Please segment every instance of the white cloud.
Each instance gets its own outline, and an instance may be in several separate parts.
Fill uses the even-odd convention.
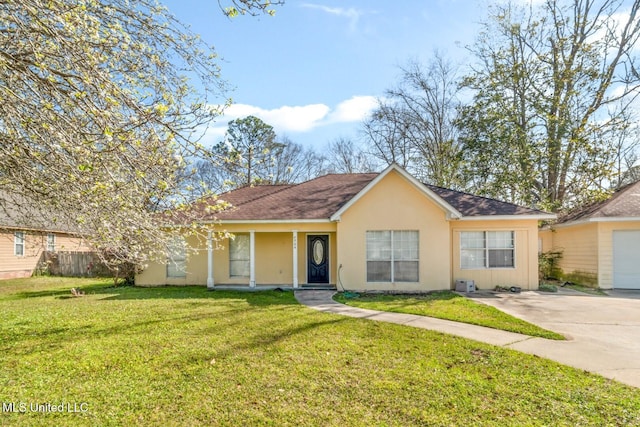
[[[245,104],[233,104],[224,110],[224,115],[219,118],[216,124],[206,131],[202,143],[208,146],[223,139],[229,121],[254,115],[273,127],[277,134],[310,132],[317,128],[339,123],[353,123],[362,121],[377,105],[377,99],[372,96],[354,96],[339,103],[333,109],[325,104],[311,104],[299,106],[283,106],[271,109],[266,109],[256,106]]]
[[[265,111],[262,115],[264,121],[271,124],[275,128],[295,132],[305,132],[317,126],[318,122],[322,120],[329,113],[330,108],[323,104],[313,104],[302,106],[284,106],[277,109]]]
[[[331,122],[353,122],[362,121],[377,105],[377,99],[372,96],[353,96],[353,97],[338,104],[335,110],[330,113],[329,120]]]
[[[353,7],[349,8],[335,7],[331,7],[323,5],[310,3],[305,3],[300,6],[305,8],[314,9],[322,11],[329,14],[341,17],[345,17],[349,19],[349,27],[350,31],[355,31],[357,27],[359,19],[364,13],[364,12]]]
[[[233,104],[225,110],[224,117],[225,122],[251,115],[255,116],[274,127],[278,131],[302,132],[307,131],[317,126],[318,122],[325,118],[330,113],[330,108],[323,104],[312,104],[301,106],[284,106],[273,109],[265,109],[255,106],[244,104]]]

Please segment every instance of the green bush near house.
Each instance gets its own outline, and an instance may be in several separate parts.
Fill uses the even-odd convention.
[[[640,425],[640,394],[637,389],[541,358],[431,331],[318,312],[298,304],[291,292],[209,292],[203,287],[164,287],[160,288],[110,287],[111,281],[42,277],[0,282],[0,402],[5,403],[0,424],[13,426],[176,425],[370,426],[449,425]],[[64,412],[12,412],[10,403],[66,405]]]
[[[559,266],[559,262],[563,255],[563,251],[549,251],[545,252],[539,253],[538,257],[539,275],[539,280],[557,279],[562,276],[562,271]]]

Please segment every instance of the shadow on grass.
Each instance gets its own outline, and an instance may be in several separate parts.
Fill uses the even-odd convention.
[[[70,291],[75,283],[71,281],[46,290],[46,284],[30,291],[23,289],[6,297],[13,300],[10,304],[16,308],[20,306],[20,300],[27,302],[46,305],[52,312],[56,312],[56,321],[51,324],[27,321],[20,325],[8,325],[4,328],[0,327],[0,351],[10,351],[16,354],[30,354],[45,348],[50,351],[65,347],[71,342],[106,339],[111,336],[119,336],[125,339],[134,339],[142,333],[160,339],[165,334],[169,336],[187,331],[199,330],[206,335],[226,335],[231,330],[240,330],[247,327],[247,323],[256,325],[236,340],[230,347],[246,348],[275,343],[294,335],[331,323],[346,321],[342,318],[323,321],[311,317],[306,320],[298,316],[305,313],[291,291],[274,290],[250,292],[223,290],[209,291],[203,286],[169,286],[150,288],[130,286],[113,286],[105,282],[76,286],[85,296],[73,297]],[[119,302],[134,301],[133,305],[122,306]],[[36,298],[47,298],[42,303]],[[152,301],[163,301],[159,306]]]
[[[221,290],[209,291],[204,287],[200,286],[163,286],[161,287],[147,288],[137,287],[115,288],[105,288],[93,293],[97,295],[102,294],[109,295],[101,300],[103,301],[114,300],[138,300],[161,299],[188,299],[225,300],[243,301],[250,305],[261,307],[277,305],[299,305],[291,291],[280,291],[270,290],[250,292]]]
[[[48,297],[50,296],[60,298],[69,297],[73,297],[71,290],[75,286],[70,286],[67,288],[60,288],[52,290],[32,291],[23,291],[8,295],[9,298],[14,299],[24,299],[44,297]],[[99,292],[105,289],[109,289],[110,286],[103,283],[96,283],[96,284],[80,286],[75,288],[80,290],[86,294],[90,294]]]
[[[187,330],[192,331],[198,330],[202,334],[215,336],[228,335],[228,342],[216,357],[225,357],[233,354],[235,350],[258,348],[270,345],[317,328],[350,320],[343,317],[320,321],[313,317],[308,318],[300,313],[294,306],[277,306],[265,303],[263,309],[249,310],[239,299],[221,298],[224,307],[218,306],[212,310],[197,310],[189,314],[183,312],[146,319],[140,319],[132,316],[125,320],[119,319],[116,324],[100,323],[77,325],[59,325],[52,327],[41,326],[20,328],[20,330],[0,329],[3,340],[0,346],[0,352],[10,352],[16,355],[29,355],[46,349],[52,351],[67,347],[69,343],[108,339],[113,336],[117,336],[124,340],[137,338],[141,334],[153,336],[159,339],[165,334],[170,337]],[[229,332],[246,328],[247,323],[256,326],[237,336]],[[281,312],[274,317],[265,314],[274,310]],[[207,303],[194,302],[200,305]],[[287,321],[293,322],[287,326]]]
[[[353,321],[353,319],[346,317],[341,317],[320,321],[312,321],[295,327],[280,329],[282,328],[263,328],[259,330],[253,336],[247,337],[248,341],[242,342],[232,343],[216,353],[216,358],[223,359],[234,354],[247,350],[264,347],[276,344],[284,340],[300,334],[303,334],[314,329],[326,326],[333,325],[349,321]]]
[[[102,284],[96,284],[76,288],[85,294],[78,298],[72,295],[71,288],[50,290],[18,292],[9,297],[13,299],[25,299],[43,297],[54,297],[61,300],[74,299],[80,299],[86,297],[103,295],[102,301],[121,300],[180,299],[232,300],[241,300],[253,306],[288,305],[300,305],[295,299],[292,291],[270,290],[250,292],[222,290],[208,291],[204,286],[165,286],[157,287],[115,286]]]
[[[130,336],[136,336],[140,331],[148,330],[152,327],[158,327],[163,324],[170,324],[177,327],[183,327],[185,323],[201,321],[203,316],[199,313],[191,315],[184,315],[126,322],[122,322],[111,326],[104,326],[103,324],[73,325],[66,327],[40,328],[30,328],[24,333],[18,333],[11,335],[5,333],[3,344],[7,344],[6,348],[0,347],[3,351],[10,351],[15,354],[31,354],[40,350],[43,346],[50,350],[67,346],[71,342],[84,341],[88,339],[101,339],[115,335],[123,337]],[[20,350],[14,346],[19,343],[24,343]],[[33,345],[23,345],[29,342]],[[230,314],[225,312],[226,316]]]

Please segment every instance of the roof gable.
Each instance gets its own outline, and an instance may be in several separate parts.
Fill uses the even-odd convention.
[[[588,205],[570,212],[561,218],[559,223],[563,223],[585,221],[621,218],[627,218],[640,217],[640,181],[627,185],[617,190],[606,200]]]
[[[346,203],[330,217],[332,221],[339,221],[342,214],[346,211],[366,194],[392,171],[396,172],[421,193],[436,204],[446,213],[448,217],[455,218],[460,218],[461,214],[452,206],[436,194],[429,188],[420,182],[398,165],[394,163],[378,175],[370,182],[357,194]]]

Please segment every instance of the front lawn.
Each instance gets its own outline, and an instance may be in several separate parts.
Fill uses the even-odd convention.
[[[637,389],[541,358],[431,331],[317,312],[297,304],[291,292],[208,292],[203,287],[109,288],[109,282],[44,278],[0,282],[0,379],[1,425],[157,425],[168,426],[199,425],[347,426],[398,425],[640,425],[640,394]],[[33,412],[32,408],[61,407],[65,412]],[[87,295],[72,298],[71,287],[80,287]]]
[[[558,340],[565,339],[562,335],[539,327],[530,323],[507,314],[493,307],[473,301],[450,291],[440,291],[427,294],[415,295],[364,294],[349,299],[343,294],[338,294],[333,298],[339,302],[352,306],[375,310],[413,314],[472,324],[539,337]]]

